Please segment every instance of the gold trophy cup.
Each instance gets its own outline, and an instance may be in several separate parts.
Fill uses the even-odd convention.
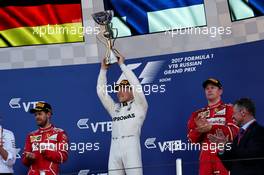
[[[104,11],[92,14],[92,16],[94,20],[100,27],[100,33],[96,36],[99,41],[103,43],[106,47],[105,60],[106,64],[113,64],[117,62],[118,61],[117,58],[114,53],[118,53],[118,52],[114,47],[115,41],[118,35],[118,30],[115,28],[113,28],[113,23],[112,25],[111,21],[113,17],[113,11],[109,10],[108,11]],[[114,32],[115,29],[115,34]]]

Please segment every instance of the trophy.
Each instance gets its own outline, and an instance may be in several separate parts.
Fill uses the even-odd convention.
[[[100,33],[96,36],[99,41],[103,43],[106,47],[105,59],[105,63],[109,65],[109,64],[113,64],[117,62],[118,61],[117,58],[114,53],[118,53],[118,52],[114,47],[115,41],[118,35],[118,30],[115,28],[113,28],[113,23],[112,25],[111,21],[113,17],[113,11],[109,10],[108,11],[104,11],[92,14],[92,16],[94,20],[100,27]],[[116,34],[114,37],[114,29]]]

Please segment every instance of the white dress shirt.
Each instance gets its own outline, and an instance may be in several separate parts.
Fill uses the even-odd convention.
[[[253,119],[249,121],[241,127],[245,130],[247,130],[247,129],[252,123],[256,121],[257,120]]]

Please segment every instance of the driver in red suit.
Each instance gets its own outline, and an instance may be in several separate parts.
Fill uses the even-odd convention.
[[[203,82],[203,86],[205,93],[205,95],[208,101],[208,106],[193,112],[188,122],[188,139],[193,143],[201,143],[200,162],[200,175],[228,175],[229,172],[227,171],[220,160],[217,155],[218,150],[216,144],[213,145],[210,139],[210,135],[215,135],[219,132],[223,133],[228,140],[232,141],[236,135],[238,131],[238,127],[233,123],[232,114],[233,116],[233,108],[231,105],[225,104],[221,101],[221,96],[223,92],[222,85],[219,80],[211,78]]]
[[[30,110],[30,113],[34,113],[36,121],[39,128],[38,130],[32,132],[27,136],[23,154],[22,159],[23,164],[29,167],[28,175],[57,175],[59,172],[59,165],[67,160],[68,156],[68,139],[66,133],[62,129],[54,127],[50,122],[50,118],[52,114],[52,108],[48,103],[38,102],[35,108]]]

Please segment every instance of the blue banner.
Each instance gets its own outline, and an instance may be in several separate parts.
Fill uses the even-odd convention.
[[[222,82],[224,90],[223,101],[230,104],[240,97],[251,97],[256,104],[257,112],[257,120],[264,125],[263,111],[264,105],[262,92],[264,88],[263,79],[263,69],[264,61],[262,57],[264,41],[257,42],[229,47],[183,53],[164,55],[128,60],[126,62],[139,78],[145,92],[149,107],[146,119],[141,132],[141,144],[144,175],[176,175],[176,167],[175,163],[177,158],[183,158],[183,173],[190,175],[198,174],[198,151],[185,148],[175,148],[170,145],[188,143],[186,135],[187,129],[187,122],[192,112],[205,106],[207,102],[205,98],[202,86],[202,82],[209,77],[216,77]],[[61,174],[102,174],[107,173],[107,168],[111,137],[111,119],[99,100],[96,93],[96,85],[100,64],[90,64],[86,65],[27,69],[6,70],[0,71],[1,90],[0,106],[3,126],[15,133],[18,157],[15,167],[15,175],[25,175],[28,169],[22,165],[20,157],[23,151],[26,135],[30,132],[37,129],[33,115],[28,113],[29,109],[33,107],[37,101],[45,101],[51,104],[54,110],[52,121],[54,125],[65,130],[69,136],[70,144],[70,152],[68,161],[61,166]],[[121,71],[117,65],[112,65],[108,73],[108,79],[110,84],[122,78]],[[115,98],[115,94],[110,94]]]

